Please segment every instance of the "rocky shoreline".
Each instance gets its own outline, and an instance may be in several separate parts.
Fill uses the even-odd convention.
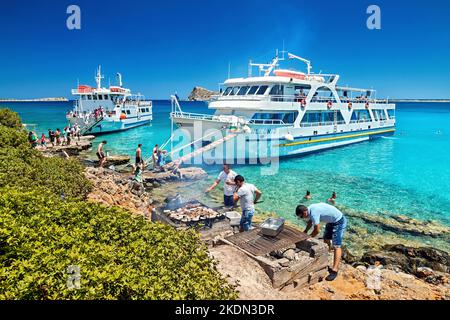
[[[311,299],[450,299],[450,287],[449,283],[450,263],[448,252],[429,247],[414,247],[401,244],[389,244],[366,250],[363,254],[357,257],[346,251],[343,257],[343,265],[340,278],[336,283],[318,283],[305,290],[276,290],[264,283],[268,281],[267,276],[261,272],[256,272],[253,262],[246,260],[243,253],[235,252],[226,246],[222,245],[210,248],[211,255],[218,261],[218,269],[230,282],[239,285],[240,299],[300,299],[304,298]],[[92,137],[85,137],[83,141],[71,146],[56,147],[41,150],[47,156],[77,157],[85,163],[85,175],[93,184],[93,191],[88,195],[88,200],[110,206],[118,206],[128,210],[132,213],[143,215],[150,220],[152,211],[163,204],[165,198],[190,183],[189,188],[198,188],[198,181],[203,181],[207,175],[201,168],[182,168],[183,180],[168,172],[145,172],[142,185],[133,180],[131,172],[120,172],[106,168],[92,167],[95,163],[86,156],[86,152],[92,145]],[[358,218],[390,232],[402,232],[436,238],[448,239],[448,229],[431,222],[421,222],[405,217],[390,217],[389,223],[385,218],[364,216],[353,214]],[[382,276],[383,288],[381,292],[367,287],[367,270],[375,264],[383,267]],[[358,237],[357,231],[353,230],[349,236],[350,240]],[[116,164],[126,163],[130,159],[120,158]],[[246,272],[250,273],[248,277],[242,277]],[[242,265],[236,262],[243,260]],[[360,239],[365,234],[359,234]]]

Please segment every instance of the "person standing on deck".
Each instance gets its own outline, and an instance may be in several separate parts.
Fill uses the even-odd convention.
[[[233,207],[234,205],[233,195],[236,188],[236,184],[234,180],[237,175],[232,169],[231,171],[230,165],[224,164],[223,169],[219,174],[217,178],[213,184],[209,188],[205,190],[205,193],[209,193],[222,181],[224,184],[224,205],[227,207]]]
[[[316,237],[320,231],[320,223],[326,223],[324,235],[324,240],[330,248],[333,248],[334,252],[333,268],[328,268],[329,274],[326,278],[327,281],[333,281],[337,276],[342,254],[342,250],[341,248],[343,237],[347,224],[347,220],[341,211],[331,205],[324,203],[316,203],[318,204],[313,204],[308,207],[301,205],[297,206],[296,211],[296,215],[298,218],[308,220],[306,228],[303,232],[307,233],[313,227],[311,237]]]
[[[261,198],[262,192],[256,188],[253,184],[245,183],[244,177],[240,175],[237,175],[234,180],[236,185],[236,190],[233,195],[233,199],[236,204],[240,199],[240,203],[242,210],[242,215],[240,223],[240,231],[249,231],[252,227],[252,219],[255,211],[254,204]]]
[[[158,151],[159,147],[158,144],[156,144],[152,151],[153,168],[155,169],[157,165],[158,157]]]
[[[101,168],[105,162],[106,161],[106,157],[103,149],[104,145],[108,142],[104,140],[98,145],[96,156],[97,155],[98,159],[99,157],[99,167]]]

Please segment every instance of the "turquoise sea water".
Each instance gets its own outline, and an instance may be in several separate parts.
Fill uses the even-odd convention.
[[[241,166],[234,169],[262,190],[264,201],[257,207],[264,211],[271,211],[293,220],[293,211],[307,190],[311,191],[314,201],[326,201],[333,191],[337,192],[339,206],[370,214],[379,215],[387,214],[404,215],[420,220],[435,220],[450,227],[450,103],[398,103],[397,108],[397,131],[394,136],[332,150],[300,158],[281,160],[278,173],[271,176],[262,176],[258,167],[250,166]],[[110,152],[133,155],[138,142],[144,144],[143,154],[148,156],[155,143],[161,144],[170,136],[170,123],[169,119],[170,101],[154,101],[154,120],[151,126],[146,126],[119,133],[102,136],[96,140],[107,139]],[[64,127],[65,121],[65,112],[71,108],[71,103],[3,103],[0,107],[8,107],[18,112],[26,123],[37,124],[37,133],[46,132],[48,128]],[[187,112],[209,112],[205,103],[185,102],[181,105]],[[212,174],[211,181],[221,168],[214,165],[206,169]]]

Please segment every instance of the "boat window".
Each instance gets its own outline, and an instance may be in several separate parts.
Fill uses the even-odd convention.
[[[271,89],[269,95],[283,95],[284,87],[285,86],[279,85],[274,85]]]
[[[308,95],[311,88],[311,86],[295,86],[294,88],[295,96],[298,98],[306,98]]]
[[[395,109],[388,109],[387,111],[389,119],[395,119]]]
[[[92,100],[92,96],[90,95],[87,96],[88,100]]]
[[[280,123],[282,122],[286,124],[290,123],[294,123],[294,122],[298,115],[297,111],[293,112],[279,113],[255,113],[252,118],[252,121],[253,119],[255,123]]]
[[[365,110],[354,110],[352,114],[351,119],[353,121],[367,121],[371,120],[370,114],[368,110],[364,109]]]
[[[246,95],[247,92],[250,87],[248,86],[245,86],[241,87],[237,94],[238,95]]]
[[[294,123],[298,115],[298,112],[292,112],[288,113],[285,113],[283,118],[283,122],[286,123],[290,123],[288,124]]]
[[[86,98],[87,100],[86,95],[81,95],[81,99],[84,100],[86,100]]]
[[[100,95],[98,96],[99,100],[103,100],[103,95]]]
[[[254,95],[257,91],[259,87],[260,86],[252,86],[248,92],[247,95]]]
[[[229,95],[232,96],[232,95],[236,95],[236,94],[239,90],[240,87],[236,86],[237,87],[233,87]]]
[[[334,96],[332,91],[327,87],[322,87],[318,89],[317,90],[311,100],[311,102],[327,102],[331,101],[332,102],[336,102],[336,100]]]
[[[108,100],[108,95],[104,95],[104,100]]]
[[[126,110],[126,114],[130,115],[131,114],[130,110]]]
[[[335,115],[334,111],[307,111],[302,119],[302,123],[315,123],[330,124],[335,122]],[[339,110],[336,114],[336,122],[339,123],[343,123],[344,121],[343,117],[340,111]]]
[[[268,86],[266,85],[262,86],[261,85],[256,93],[258,95],[264,95],[266,92],[268,88]]]
[[[233,88],[231,87],[227,87],[223,94],[223,96],[227,96],[231,91]]]
[[[381,109],[375,109],[374,108],[373,113],[375,120],[379,120],[381,121],[386,120],[385,110]]]

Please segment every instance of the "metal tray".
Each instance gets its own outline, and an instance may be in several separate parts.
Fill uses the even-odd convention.
[[[260,226],[262,235],[274,237],[278,235],[283,229],[284,227],[285,219],[283,218],[267,218]]]

